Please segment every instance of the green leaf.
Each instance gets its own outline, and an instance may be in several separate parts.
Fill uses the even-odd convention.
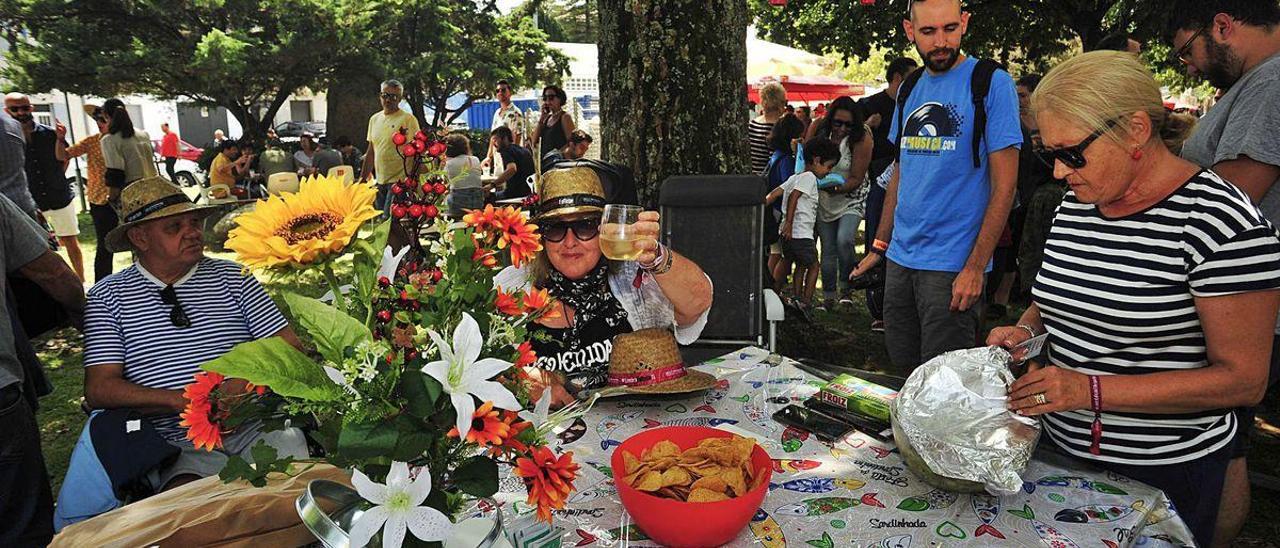
[[[257,472],[245,459],[238,455],[230,455],[223,468],[219,473],[219,478],[225,483],[229,483],[238,479],[242,479],[251,483],[256,487],[260,487],[265,486],[265,478],[257,476]]]
[[[415,370],[406,370],[401,375],[401,390],[407,404],[408,411],[415,416],[422,418],[430,417],[435,411],[435,404],[442,391],[442,386],[434,378]]]
[[[385,422],[372,422],[370,423],[354,423],[344,424],[338,439],[338,450],[345,458],[352,459],[370,458],[380,456],[386,456],[396,448],[398,441],[399,433],[395,425]]]
[[[498,471],[497,464],[490,458],[483,456],[476,456],[465,460],[455,468],[450,477],[454,485],[467,494],[478,497],[486,497],[491,496],[498,491]]]
[[[422,456],[428,449],[439,432],[437,429],[430,432],[426,431],[427,425],[420,419],[416,419],[408,415],[400,415],[394,422],[399,433],[395,449],[391,452],[391,459],[401,461],[410,461]]]
[[[339,310],[316,299],[286,292],[284,298],[298,324],[309,333],[319,352],[325,359],[335,363],[341,363],[344,350],[371,339],[371,334],[364,324]]]
[[[266,386],[281,396],[299,398],[311,401],[334,401],[342,396],[341,389],[325,376],[320,366],[307,356],[279,337],[271,337],[239,344],[227,353],[201,366],[202,370],[218,372],[228,377],[244,379],[256,385]]]

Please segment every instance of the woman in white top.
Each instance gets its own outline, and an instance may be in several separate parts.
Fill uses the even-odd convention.
[[[821,246],[821,267],[825,306],[832,306],[837,295],[837,286],[841,288],[840,299],[849,303],[848,278],[856,265],[855,254],[857,231],[863,217],[869,185],[864,184],[873,151],[873,138],[853,100],[848,97],[840,97],[830,104],[826,116],[818,124],[816,134],[839,144],[841,158],[832,172],[843,178],[843,183],[827,186],[820,184],[818,222],[816,228]]]
[[[145,177],[157,177],[157,172],[151,140],[146,132],[135,129],[124,103],[119,99],[112,98],[103,103],[102,111],[109,118],[107,133],[100,140],[105,170],[105,177],[109,193],[109,203],[118,209],[121,190],[129,184]]]
[[[313,157],[318,147],[314,140],[314,135],[309,132],[303,132],[300,138],[300,149],[294,153],[293,159],[299,175],[303,177],[313,174]]]
[[[480,175],[481,171],[479,159],[471,154],[470,142],[466,135],[459,133],[453,133],[445,137],[444,141],[446,145],[445,156],[446,156],[445,169],[450,181],[451,191],[448,200],[450,217],[459,218],[467,211],[484,207],[485,197]]]

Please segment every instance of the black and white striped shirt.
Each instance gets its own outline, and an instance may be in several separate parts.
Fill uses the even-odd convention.
[[[1079,202],[1074,193],[1068,193],[1056,214],[1045,246],[1044,261],[1032,291],[1050,336],[1050,360],[1055,365],[1086,374],[1107,375],[1133,375],[1208,367],[1204,334],[1193,299],[1280,288],[1280,237],[1243,192],[1210,171],[1202,171],[1164,200],[1141,212],[1117,219],[1105,218],[1094,205]],[[1090,455],[1092,412],[1087,410],[1048,414],[1045,418],[1046,431],[1059,445],[1078,457],[1131,465],[1159,465],[1192,461],[1226,446],[1239,426],[1229,409],[1178,414],[1102,413],[1101,455]]]
[[[769,134],[775,125],[754,120],[749,121],[748,132],[751,166],[753,173],[764,175],[769,161],[772,154],[772,150],[768,142]]]
[[[174,284],[178,302],[191,323],[190,327],[176,328],[170,320],[171,307],[162,301],[160,293],[165,286],[138,264],[97,282],[89,292],[85,313],[85,342],[84,365],[123,364],[125,380],[142,386],[163,389],[180,389],[191,382],[201,365],[224,354],[237,344],[271,336],[289,324],[255,278],[242,272],[240,264],[220,259],[204,258],[185,276]],[[185,429],[178,426],[179,416],[174,414],[150,417],[158,432],[172,441],[185,440]]]

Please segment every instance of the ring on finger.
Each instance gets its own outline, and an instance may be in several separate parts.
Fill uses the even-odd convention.
[[[1049,403],[1045,395],[1042,391],[1041,393],[1037,393],[1033,395],[1033,399],[1037,405],[1045,405]]]

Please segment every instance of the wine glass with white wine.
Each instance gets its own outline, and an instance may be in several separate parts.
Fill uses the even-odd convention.
[[[623,261],[635,261],[643,251],[637,244],[640,238],[633,227],[638,221],[642,209],[637,205],[609,204],[604,207],[599,236],[602,253],[610,260]]]

